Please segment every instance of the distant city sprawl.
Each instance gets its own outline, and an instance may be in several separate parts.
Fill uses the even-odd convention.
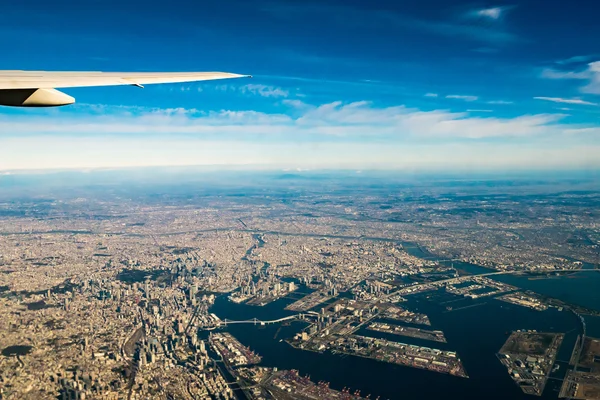
[[[510,274],[534,279],[586,271],[593,273],[599,262],[600,227],[598,209],[600,194],[570,183],[533,183],[521,186],[450,181],[401,184],[394,180],[348,180],[333,176],[326,179],[286,174],[243,188],[183,183],[180,187],[107,185],[29,192],[0,191],[0,398],[139,398],[359,399],[367,395],[352,389],[353,381],[340,388],[303,376],[310,372],[266,364],[260,353],[226,330],[241,324],[249,329],[277,325],[276,340],[282,328],[295,328],[293,334],[281,334],[281,340],[300,352],[331,353],[449,375],[455,378],[470,378],[469,364],[456,348],[454,337],[446,334],[411,299],[434,302],[444,314],[490,302],[500,307],[526,308],[543,314],[558,309],[573,313],[585,324],[582,315],[599,315],[595,310],[538,294],[495,279]],[[527,377],[512,377],[523,387],[533,385],[532,394],[542,394],[562,340],[562,336],[533,359],[529,350],[503,350],[498,356],[504,364]],[[263,318],[250,314],[235,320],[214,310],[217,301],[256,307],[281,304],[281,314]],[[578,375],[576,364],[564,393],[572,391]],[[593,390],[599,378],[586,376],[586,384]],[[544,380],[529,374],[532,367],[543,372]],[[559,336],[543,333],[534,337],[539,341]],[[527,335],[512,335],[515,343]],[[509,360],[516,353],[525,361]]]

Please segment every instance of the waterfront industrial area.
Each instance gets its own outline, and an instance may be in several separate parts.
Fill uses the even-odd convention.
[[[332,201],[316,207],[311,196],[291,206],[277,200],[269,203],[253,198],[199,196],[194,203],[175,198],[168,201],[143,198],[124,202],[109,195],[102,202],[78,197],[48,202],[2,203],[3,210],[21,209],[23,213],[4,213],[0,232],[0,398],[127,399],[173,398],[190,399],[365,399],[379,396],[376,385],[361,393],[355,386],[365,387],[361,382],[312,378],[307,365],[275,364],[270,356],[252,346],[254,336],[270,334],[270,340],[302,357],[361,360],[400,374],[430,374],[422,379],[452,379],[459,386],[481,377],[458,334],[448,331],[442,320],[488,307],[539,314],[554,313],[575,322],[563,331],[509,329],[504,347],[490,351],[522,393],[539,396],[548,395],[547,381],[562,383],[555,397],[578,399],[600,399],[599,342],[586,334],[585,318],[600,315],[599,310],[544,295],[502,279],[511,276],[529,281],[597,275],[598,260],[580,243],[568,249],[569,256],[548,256],[547,248],[536,263],[532,243],[507,235],[511,245],[493,255],[485,249],[488,236],[513,231],[489,215],[480,215],[476,221],[431,209],[431,219],[447,218],[445,228],[458,225],[487,232],[475,241],[486,261],[472,256],[470,244],[463,253],[447,257],[449,242],[432,242],[436,230],[419,224],[379,220],[389,209],[358,203],[341,209],[334,204],[349,200],[321,194],[315,198]],[[581,336],[561,377],[555,376],[559,348],[565,345],[565,334]],[[233,317],[221,311],[228,304],[246,309],[242,317]],[[594,242],[595,222],[582,220]],[[525,246],[518,263],[514,247]],[[410,208],[393,211],[399,214],[410,214]],[[479,261],[485,269],[465,261]]]
[[[547,380],[556,360],[557,354],[564,338],[563,334],[529,332],[522,332],[518,331],[511,334],[498,354],[499,359],[507,368],[511,376],[519,385],[525,393],[539,396],[543,393]]]
[[[568,372],[561,389],[560,397],[564,398],[579,399],[590,399],[595,400],[600,399],[600,339],[583,336],[579,336],[571,357],[570,363],[574,368]]]

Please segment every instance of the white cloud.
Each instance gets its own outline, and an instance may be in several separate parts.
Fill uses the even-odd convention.
[[[596,94],[600,94],[600,60],[589,64],[589,70],[592,75],[588,84],[581,89],[585,93]]]
[[[566,65],[576,63],[581,63],[590,61],[598,56],[596,55],[584,55],[582,56],[574,56],[567,59],[556,61],[556,63],[562,65]]]
[[[476,96],[462,95],[447,95],[446,98],[449,99],[457,99],[466,101],[470,102],[478,100],[478,97]]]
[[[486,109],[467,109],[467,112],[479,112],[492,113],[493,111],[494,110]]]
[[[287,98],[290,94],[289,90],[279,87],[260,84],[248,84],[240,86],[233,84],[220,84],[213,86],[214,90],[219,92],[238,93],[245,95],[252,95],[273,98],[280,98],[278,97]],[[201,87],[198,91],[202,91]]]
[[[497,44],[513,42],[519,39],[516,35],[506,30],[499,24],[488,24],[472,23],[473,18],[483,18],[487,20],[494,19],[489,16],[477,15],[478,10],[469,11],[464,18],[422,19],[403,13],[396,13],[389,10],[371,9],[348,4],[340,5],[335,5],[310,2],[280,2],[281,4],[271,4],[263,9],[279,18],[289,20],[303,17],[304,19],[321,18],[326,14],[332,17],[327,21],[340,30],[350,29],[384,30],[388,35],[390,30],[398,31],[420,31],[438,35],[461,37],[483,42],[489,42]],[[512,7],[500,7],[500,15]],[[492,11],[488,13],[494,15],[496,11]]]
[[[596,61],[588,64],[587,69],[580,71],[559,71],[552,69],[544,69],[541,74],[542,78],[551,79],[569,79],[586,80],[589,82],[579,90],[583,93],[596,94],[600,94],[600,61]]]
[[[428,97],[437,98],[438,96],[438,94],[436,93],[427,93],[423,96]]]
[[[565,98],[549,97],[534,97],[534,99],[559,103],[582,105],[598,106],[597,105],[599,104],[593,102],[585,101],[581,99],[577,98],[569,99]]]
[[[292,108],[302,110],[306,109],[311,107],[309,105],[300,100],[294,99],[285,99],[281,101],[283,102],[282,103]]]
[[[195,109],[146,109],[135,107],[86,106],[80,104],[77,108],[9,114],[0,114],[0,170],[28,168],[88,168],[157,165],[191,165],[208,164],[231,165],[267,165],[309,168],[326,167],[364,168],[382,166],[393,168],[474,165],[510,165],[514,162],[536,165],[551,162],[600,162],[597,157],[592,157],[594,146],[573,150],[573,154],[591,154],[589,159],[570,157],[562,142],[556,149],[549,149],[553,157],[545,158],[540,155],[537,146],[549,144],[548,137],[567,134],[574,138],[599,134],[600,127],[563,124],[564,114],[524,115],[512,118],[481,116],[443,110],[424,111],[403,106],[377,107],[365,101],[351,103],[335,102],[317,106],[285,99],[281,102],[291,106],[291,114],[225,110],[206,112]],[[487,144],[486,138],[513,138]],[[523,149],[525,143],[533,143],[528,152]],[[467,142],[459,138],[474,139]]]
[[[515,103],[511,101],[499,100],[491,100],[493,101],[488,101],[487,104],[496,105],[508,105],[513,104]]]
[[[250,93],[255,95],[259,95],[263,97],[289,97],[289,91],[283,89],[278,87],[268,86],[260,84],[248,84],[240,87],[240,91],[243,93]]]
[[[498,20],[502,15],[504,11],[504,7],[494,7],[490,8],[482,9],[476,11],[475,14],[481,17],[484,17],[489,18],[494,20]]]
[[[542,71],[542,77],[548,79],[590,79],[592,75],[588,70],[576,72],[577,71],[559,71],[551,68],[547,68]]]
[[[577,135],[600,135],[600,127],[590,127],[586,128],[582,128],[566,129],[564,132],[565,134],[570,135],[576,134]]]
[[[153,109],[142,111],[136,108],[131,110],[104,108],[102,113],[92,112],[85,114],[59,111],[35,117],[28,115],[0,115],[0,130],[4,136],[58,134],[83,135],[113,134],[180,135],[192,137],[240,139],[252,135],[274,135],[290,141],[319,135],[333,137],[358,137],[409,138],[416,139],[428,137],[471,138],[530,136],[545,133],[559,132],[560,127],[557,123],[564,115],[558,114],[524,115],[516,118],[472,117],[467,113],[460,113],[443,110],[423,111],[402,106],[378,108],[365,101],[350,103],[335,102],[316,106],[296,101],[290,104],[293,108],[294,116],[283,114],[252,111],[234,111],[228,110],[205,112],[193,109]]]

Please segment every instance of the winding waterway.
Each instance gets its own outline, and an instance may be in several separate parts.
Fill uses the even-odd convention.
[[[368,335],[409,343],[457,351],[470,377],[466,379],[349,356],[334,355],[329,353],[320,354],[294,349],[282,340],[292,336],[305,326],[303,322],[294,322],[289,326],[271,325],[263,327],[251,325],[231,325],[226,329],[245,344],[263,356],[262,365],[288,369],[297,369],[303,374],[309,374],[314,381],[326,380],[337,390],[348,386],[352,391],[360,390],[363,395],[370,394],[372,399],[419,399],[444,398],[468,400],[495,399],[529,399],[512,380],[495,356],[512,330],[523,329],[567,333],[557,359],[561,367],[552,377],[560,378],[564,375],[569,357],[582,325],[572,312],[553,309],[542,312],[535,311],[489,298],[453,302],[453,310],[449,312],[443,303],[450,300],[442,291],[410,296],[406,306],[410,309],[428,314],[432,323],[432,328],[444,331],[448,343],[438,343],[403,337],[392,337],[369,330]],[[525,276],[501,275],[492,278],[565,301],[600,310],[600,294],[596,291],[600,284],[600,273],[588,273],[532,280]],[[220,296],[211,310],[220,317],[235,320],[246,320],[253,317],[263,320],[272,320],[295,313],[283,309],[293,299],[281,299],[262,308],[228,302],[225,296]],[[556,399],[560,382],[551,378],[541,399]],[[600,336],[600,318],[586,317],[588,336]],[[491,270],[467,263],[453,262],[456,268],[474,274],[485,273]],[[436,259],[417,246],[404,243],[405,248],[411,255]]]

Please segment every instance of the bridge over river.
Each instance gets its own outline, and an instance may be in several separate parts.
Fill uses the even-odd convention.
[[[311,317],[316,318],[319,314],[315,312],[309,311],[310,312],[292,315],[273,320],[267,320],[265,321],[254,318],[246,320],[240,320],[240,321],[225,319],[220,321],[220,326],[226,326],[232,324],[251,324],[264,326],[265,325],[281,323],[286,321],[297,320],[302,320],[304,321]]]
[[[469,275],[431,282],[406,286],[383,297],[382,300],[386,300],[404,290],[408,288],[414,289],[418,289],[421,287],[433,285],[435,286],[447,283],[458,283],[476,277],[487,277],[499,275],[506,275],[523,273],[523,271],[493,271],[493,272]],[[305,321],[309,318],[318,318],[319,314],[313,311],[309,311],[307,312],[288,316],[272,320],[265,320],[265,321],[254,318],[246,320],[233,320],[225,319],[219,321],[219,326],[225,326],[235,324],[249,324],[265,326],[265,325],[274,324],[295,320]],[[580,269],[576,270],[570,269],[564,269],[560,270],[548,271],[552,273],[569,272],[600,272],[598,269]],[[585,335],[585,322],[581,316],[584,333]]]

